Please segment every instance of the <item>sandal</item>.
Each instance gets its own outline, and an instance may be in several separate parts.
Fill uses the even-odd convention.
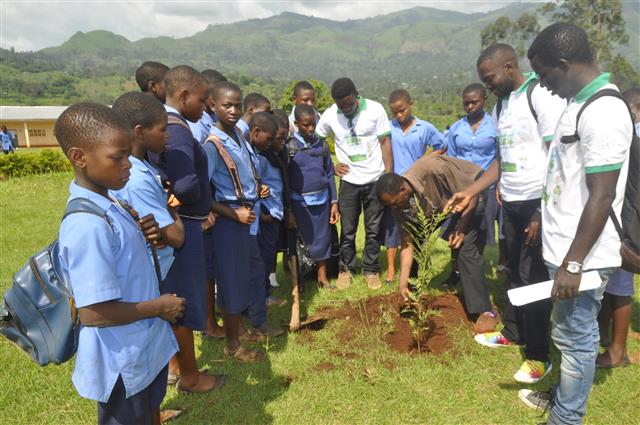
[[[160,411],[160,422],[163,424],[172,420],[178,417],[184,413],[184,410],[180,409],[164,409]]]
[[[254,349],[250,349],[240,344],[234,351],[229,350],[225,345],[223,352],[226,359],[231,357],[238,361],[242,363],[253,363],[263,361],[265,358],[265,354],[261,351]]]
[[[177,393],[184,394],[205,393],[219,389],[223,387],[227,382],[228,376],[223,374],[219,374],[215,375],[211,375],[216,378],[216,382],[212,388],[202,391],[197,391],[186,388],[181,386],[179,381],[176,385]]]
[[[394,280],[388,279],[387,278],[384,282],[384,285],[387,286],[391,286],[393,284]]]
[[[613,364],[611,358],[610,354],[607,350],[605,352],[597,356],[596,361],[596,368],[604,369],[608,369],[620,367],[626,367],[630,365],[630,362],[628,356],[624,356],[620,362]]]

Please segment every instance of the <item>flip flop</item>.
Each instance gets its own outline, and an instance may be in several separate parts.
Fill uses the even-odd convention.
[[[622,367],[626,367],[630,365],[630,362],[628,356],[624,356],[620,362],[612,364],[610,355],[608,351],[607,351],[598,356],[596,360],[596,368],[603,369],[608,369]]]
[[[180,382],[177,383],[176,386],[178,393],[183,394],[187,394],[204,393],[220,389],[225,385],[228,379],[228,375],[222,374],[216,374],[218,375],[213,375],[216,379],[216,383],[211,389],[204,391],[196,391],[185,388],[180,386]]]
[[[163,424],[168,422],[178,417],[186,411],[182,409],[164,409],[160,411],[160,420]]]
[[[232,358],[242,363],[252,363],[259,362],[264,360],[266,356],[263,352],[258,350],[246,348],[245,346],[241,345],[235,350],[231,352],[225,345],[223,352],[225,358]]]

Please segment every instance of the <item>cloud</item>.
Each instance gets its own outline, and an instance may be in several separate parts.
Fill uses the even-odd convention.
[[[169,1],[120,1],[57,1],[3,0],[0,4],[0,46],[4,48],[14,47],[17,51],[36,50],[46,47],[59,45],[76,32],[103,29],[122,35],[131,40],[160,36],[186,37],[203,30],[210,24],[228,23],[257,18],[266,18],[286,11],[333,20],[359,19],[390,13],[417,6],[424,6],[459,11],[468,13],[491,10],[505,5],[507,1],[396,1],[380,0],[358,1],[251,1],[247,0],[231,1],[226,0],[208,1],[179,0]]]

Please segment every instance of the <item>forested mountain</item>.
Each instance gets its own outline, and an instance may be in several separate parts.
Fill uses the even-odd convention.
[[[27,98],[39,103],[70,100],[93,95],[104,101],[122,88],[133,88],[131,77],[136,67],[145,60],[158,60],[170,66],[185,63],[200,69],[211,67],[251,82],[257,77],[259,82],[280,87],[290,79],[311,78],[329,82],[340,76],[352,76],[359,86],[371,92],[388,93],[387,89],[403,85],[418,89],[427,94],[460,86],[475,79],[475,60],[480,49],[480,30],[500,16],[517,17],[523,12],[536,12],[541,3],[514,3],[492,12],[468,14],[423,7],[418,7],[382,16],[341,22],[289,13],[229,24],[212,25],[189,37],[177,39],[166,37],[146,38],[131,42],[122,36],[105,31],[78,32],[60,46],[29,52],[0,51],[0,82],[4,103],[25,103]],[[630,44],[622,50],[636,70],[640,67],[639,3],[627,1],[624,5]]]

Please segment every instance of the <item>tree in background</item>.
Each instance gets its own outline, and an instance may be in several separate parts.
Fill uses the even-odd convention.
[[[626,59],[619,54],[614,54],[616,47],[629,44],[629,37],[626,32],[622,3],[620,0],[562,0],[547,3],[539,9],[540,13],[548,17],[552,22],[570,22],[583,28],[587,34],[597,62],[612,73],[614,82],[622,89],[640,85],[640,75]],[[525,55],[530,39],[541,30],[536,16],[525,12],[517,20],[512,21],[507,17],[499,17],[495,22],[488,25],[481,31],[481,44],[483,49],[492,44],[501,41],[513,44],[520,57]]]

